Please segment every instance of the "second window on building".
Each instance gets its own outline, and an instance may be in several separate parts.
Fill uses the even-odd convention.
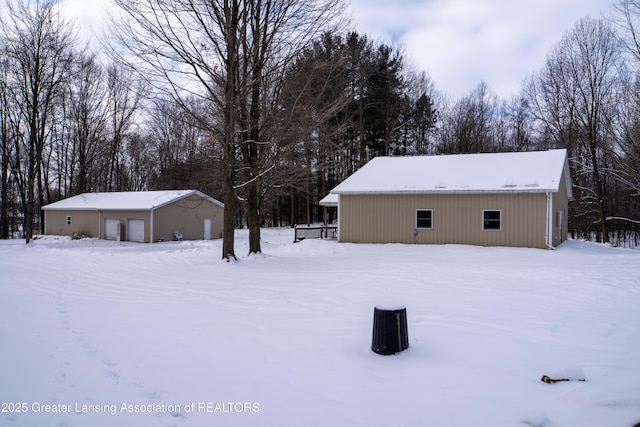
[[[429,229],[433,228],[433,210],[427,209],[417,209],[416,212],[416,229]]]

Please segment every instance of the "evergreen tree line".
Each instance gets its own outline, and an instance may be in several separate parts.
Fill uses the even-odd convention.
[[[449,99],[438,91],[435,82],[413,66],[400,47],[374,41],[369,36],[345,30],[339,0],[296,1],[292,0],[221,0],[202,2],[151,0],[115,0],[120,9],[111,17],[113,32],[98,52],[79,40],[73,23],[65,19],[56,1],[10,0],[0,23],[0,79],[1,207],[0,238],[22,235],[28,242],[42,225],[40,206],[84,192],[195,188],[225,202],[225,258],[234,257],[232,228],[250,227],[250,252],[260,252],[259,226],[287,226],[324,220],[318,201],[340,182],[374,157],[541,150],[567,147],[574,186],[568,226],[575,237],[636,246],[640,239],[640,49],[636,43],[640,6],[638,0],[620,0],[607,18],[583,18],[564,34],[548,54],[545,63],[522,83],[522,90],[510,99],[500,99],[485,81],[459,99]]]

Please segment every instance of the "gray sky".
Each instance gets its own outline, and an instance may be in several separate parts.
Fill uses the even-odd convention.
[[[350,11],[353,28],[361,34],[366,34],[377,42],[395,43],[403,48],[407,56],[419,70],[425,70],[440,91],[452,98],[457,98],[470,92],[483,80],[500,96],[507,99],[517,94],[525,77],[541,68],[551,48],[581,17],[588,16],[599,18],[604,13],[610,14],[615,0],[538,0],[532,1],[512,0],[351,0]],[[89,27],[100,28],[100,20],[108,0],[62,0],[83,28],[83,34],[89,33]]]

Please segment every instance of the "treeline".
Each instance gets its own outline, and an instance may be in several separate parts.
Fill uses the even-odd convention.
[[[28,241],[42,225],[40,206],[82,192],[195,188],[226,202],[224,258],[234,257],[232,228],[250,227],[251,252],[260,252],[259,227],[322,221],[323,212],[317,202],[335,186],[375,156],[542,150],[560,146],[568,149],[574,185],[569,224],[573,236],[638,246],[640,233],[640,50],[636,44],[640,7],[638,0],[620,0],[607,18],[583,18],[550,50],[545,63],[524,82],[518,96],[501,100],[484,81],[460,99],[447,99],[425,73],[415,69],[401,49],[344,29],[339,0],[270,0],[197,3],[177,0],[170,9],[159,0],[116,1],[119,7],[110,24],[113,30],[102,50],[94,52],[78,39],[73,24],[67,21],[55,1],[10,0],[0,22],[0,128],[2,180],[0,238],[22,235]]]

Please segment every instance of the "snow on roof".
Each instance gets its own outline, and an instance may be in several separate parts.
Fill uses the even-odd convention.
[[[43,207],[44,210],[149,210],[157,208],[190,195],[196,194],[206,198],[221,206],[224,206],[220,202],[196,190],[164,190],[160,191],[118,192],[109,192],[85,193],[52,203]]]
[[[332,190],[332,194],[376,194],[399,193],[437,193],[526,192],[558,192],[563,172],[568,174],[566,149],[556,149],[546,151],[495,153],[400,157],[376,157]]]
[[[320,206],[334,207],[338,206],[338,195],[333,193],[329,193],[329,194],[319,201]]]

